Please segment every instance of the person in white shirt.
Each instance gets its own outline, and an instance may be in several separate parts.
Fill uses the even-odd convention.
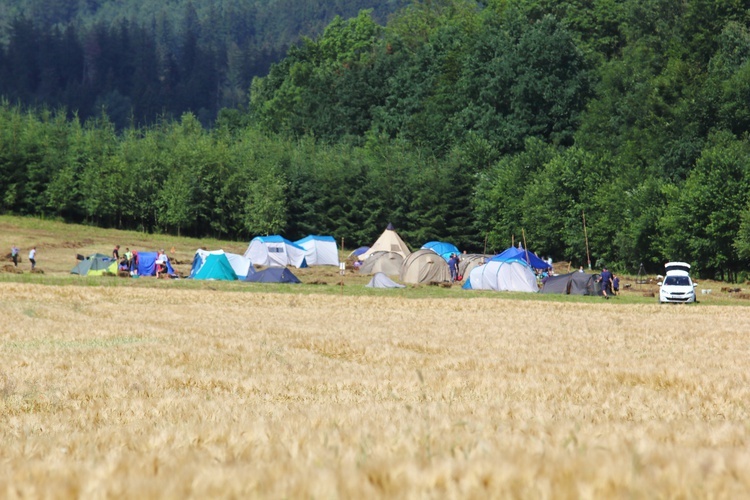
[[[36,248],[34,247],[33,246],[31,250],[30,250],[28,258],[31,263],[31,269],[33,270],[35,269],[36,261],[35,259],[36,255]]]

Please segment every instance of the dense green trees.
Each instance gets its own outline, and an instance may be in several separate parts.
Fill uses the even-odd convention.
[[[293,239],[311,233],[328,233],[352,246],[370,242],[392,221],[406,240],[416,246],[433,239],[445,239],[471,251],[501,250],[525,235],[528,245],[539,253],[586,265],[585,217],[592,264],[636,271],[641,263],[657,272],[666,260],[689,260],[700,275],[736,280],[743,277],[750,259],[750,27],[750,16],[739,2],[657,2],[597,0],[545,1],[415,0],[384,23],[377,11],[364,10],[352,17],[334,17],[318,37],[305,38],[249,87],[249,108],[224,108],[211,128],[202,127],[218,106],[244,102],[248,77],[261,65],[249,39],[204,29],[208,25],[248,31],[266,13],[258,3],[248,11],[240,2],[223,1],[212,12],[200,1],[182,11],[179,25],[167,16],[156,17],[152,30],[133,22],[83,24],[76,28],[44,30],[20,17],[10,25],[0,58],[6,95],[49,103],[88,102],[86,89],[98,89],[85,114],[69,117],[66,112],[30,111],[5,101],[0,105],[0,204],[2,211],[55,216],[109,226],[237,238],[280,232]],[[7,70],[41,47],[53,54],[11,75]],[[154,118],[150,126],[138,126],[150,112]],[[67,82],[64,92],[48,81]]]

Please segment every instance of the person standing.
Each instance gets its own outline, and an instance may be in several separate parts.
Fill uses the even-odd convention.
[[[113,260],[119,262],[120,258],[119,252],[120,246],[121,245],[116,245],[113,250],[112,253]]]
[[[19,248],[15,245],[13,245],[11,249],[11,256],[14,263],[14,266],[17,267],[18,263]]]
[[[448,261],[449,269],[450,270],[451,282],[455,282],[457,277],[457,259],[456,255],[452,252]]]
[[[36,250],[35,246],[30,250],[28,258],[31,264],[31,270],[33,271],[35,268],[36,262],[35,257],[36,259]]]
[[[601,288],[605,299],[609,299],[608,290],[609,292],[612,282],[612,273],[608,271],[607,267],[603,267],[602,272],[598,281],[601,282]]]
[[[126,251],[125,251],[124,255],[127,265],[127,270],[130,270],[132,266],[132,261],[133,255],[129,248],[130,247],[126,247]]]
[[[618,276],[613,274],[612,281],[612,285],[613,295],[618,295],[619,293],[619,278]]]

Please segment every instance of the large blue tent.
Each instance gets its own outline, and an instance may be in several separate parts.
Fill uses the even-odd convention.
[[[510,247],[501,253],[491,258],[490,261],[507,261],[515,259],[522,260],[528,263],[533,269],[546,269],[550,267],[549,264],[532,252],[522,248]]]
[[[141,276],[156,276],[156,268],[157,252],[138,252],[138,274]],[[169,261],[167,261],[168,275],[174,275],[174,270]]]

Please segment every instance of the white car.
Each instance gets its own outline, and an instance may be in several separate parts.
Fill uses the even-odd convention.
[[[696,297],[695,288],[697,284],[693,283],[689,275],[690,265],[683,262],[670,262],[665,265],[665,275],[664,280],[657,283],[660,287],[659,296],[659,303],[691,303],[696,302]]]

